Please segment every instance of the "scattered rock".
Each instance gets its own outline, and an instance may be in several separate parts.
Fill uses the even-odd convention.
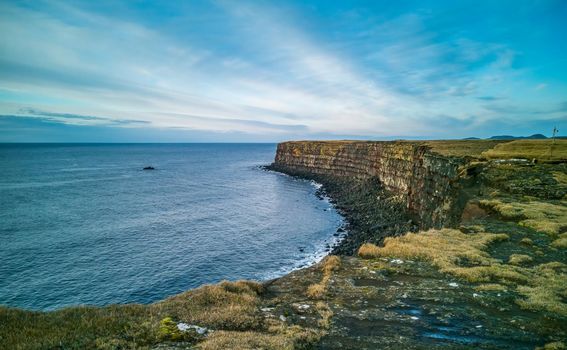
[[[183,331],[187,331],[192,329],[196,331],[199,335],[203,335],[209,332],[209,331],[207,328],[198,326],[196,325],[191,325],[184,323],[178,323],[177,326],[178,330]]]

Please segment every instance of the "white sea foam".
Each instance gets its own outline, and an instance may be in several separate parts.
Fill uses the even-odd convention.
[[[315,247],[315,250],[304,256],[298,257],[299,258],[293,265],[284,267],[274,271],[259,275],[259,280],[268,280],[278,278],[297,270],[314,265],[319,262],[329,254],[328,246],[332,248],[338,245],[346,236],[349,233],[346,231],[335,237],[336,230],[329,233],[329,237]],[[321,200],[328,205],[324,210],[332,210],[336,211],[336,209],[327,195],[322,195]],[[323,185],[311,179],[309,182],[316,190],[322,189]],[[343,227],[346,219],[342,218],[337,228]],[[288,176],[290,175],[284,174],[282,174]]]

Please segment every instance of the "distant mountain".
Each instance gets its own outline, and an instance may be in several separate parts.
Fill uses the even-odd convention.
[[[463,140],[480,140],[480,138],[476,137],[466,137],[468,138],[463,138]]]
[[[521,136],[502,135],[494,136],[491,137],[488,139],[493,140],[503,140],[522,139],[547,139],[546,135],[540,134],[533,134],[533,135],[525,137]]]
[[[528,139],[547,139],[547,137],[545,135],[541,134],[534,134],[525,138]]]
[[[487,139],[494,140],[505,140],[514,139],[523,138],[521,137],[517,137],[509,135],[500,135],[496,136],[493,136]]]

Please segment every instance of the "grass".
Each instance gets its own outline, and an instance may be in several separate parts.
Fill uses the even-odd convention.
[[[225,281],[215,285],[207,285],[195,290],[179,294],[150,306],[156,312],[190,324],[205,325],[210,328],[228,330],[246,330],[253,329],[259,326],[261,319],[257,311],[259,302],[258,296],[262,293],[262,285],[256,282],[246,281],[229,282]]]
[[[516,201],[508,202],[504,202],[500,200],[492,199],[488,200],[481,200],[480,203],[483,207],[487,207],[496,212],[505,219],[519,221],[520,225],[531,228],[535,230],[549,235],[554,237],[567,228],[567,202],[562,201],[557,204],[539,201],[529,201],[524,203]]]
[[[493,148],[498,145],[510,141],[504,140],[438,140],[436,141],[425,141],[424,144],[431,148],[432,152],[447,156],[460,157],[466,157],[481,158],[483,153],[484,152]]]
[[[294,340],[284,335],[274,334],[267,334],[259,332],[249,331],[244,332],[222,331],[216,332],[200,345],[198,349],[207,350],[230,349],[271,349],[278,350],[276,349],[289,350],[294,349]]]
[[[300,344],[311,344],[319,339],[320,333],[310,329],[305,329],[298,326],[287,327],[281,324],[272,326],[269,330],[263,332],[253,331],[238,332],[230,331],[218,331],[213,333],[205,340],[196,347],[202,350],[220,350],[231,349],[254,350],[258,349],[267,350],[289,350],[298,349]]]
[[[73,307],[47,313],[0,307],[0,343],[7,349],[48,349],[55,348],[74,349],[147,348],[157,340],[160,316],[152,313],[145,305],[114,305],[106,307]]]
[[[530,275],[531,280],[529,285],[522,286],[518,286],[518,292],[526,298],[517,301],[522,308],[534,311],[548,311],[563,316],[567,316],[567,304],[563,301],[567,299],[567,266],[561,263],[555,263],[538,265]]]
[[[403,236],[386,238],[382,248],[368,244],[361,247],[362,253],[359,249],[359,256],[366,258],[389,257],[394,257],[402,259],[418,259],[429,261],[443,272],[447,272],[471,281],[490,281],[492,277],[498,277],[502,279],[517,279],[513,271],[502,271],[493,266],[499,262],[492,258],[484,250],[489,244],[508,239],[508,235],[485,233],[465,234],[460,231],[451,229],[443,229],[441,230],[433,230],[417,233],[409,233]],[[463,267],[463,265],[475,265],[471,267]]]
[[[382,252],[379,247],[371,243],[365,243],[359,248],[358,253],[359,256],[364,259],[370,259],[380,257]]]
[[[259,310],[263,286],[257,282],[247,281],[229,282],[225,281],[215,285],[209,285],[174,296],[163,301],[148,305],[115,305],[104,307],[74,307],[52,312],[34,312],[0,306],[0,344],[7,349],[149,349],[160,343],[180,342],[186,346],[193,344],[203,349],[224,349],[228,348],[251,349],[292,349],[305,342],[311,342],[320,335],[319,331],[293,326],[289,326],[279,320],[267,320],[260,314]],[[213,330],[206,338],[192,330],[184,332],[178,330],[176,324],[180,322],[197,325]]]
[[[567,233],[562,233],[559,237],[558,239],[554,240],[551,244],[552,247],[560,249],[567,249]]]
[[[558,183],[563,185],[567,185],[567,174],[563,172],[555,171],[551,173],[552,174],[554,178]]]
[[[330,279],[332,275],[333,271],[337,270],[340,266],[340,257],[332,255],[326,257],[321,263],[319,267],[323,274],[321,281],[319,283],[311,284],[307,289],[306,294],[309,298],[314,299],[318,299],[322,298],[325,294]]]
[[[315,307],[321,318],[318,322],[319,326],[327,330],[330,326],[330,322],[333,315],[333,313],[329,306],[325,303],[321,301],[320,301],[318,302],[317,302]]]
[[[306,294],[309,298],[314,299],[319,299],[323,297],[326,291],[326,284],[322,283],[317,283],[315,284],[311,284],[307,289]]]
[[[523,254],[511,254],[508,260],[508,263],[514,265],[524,265],[532,262],[534,260],[531,256]]]
[[[508,264],[490,256],[487,251],[491,244],[509,239],[506,234],[496,234],[483,232],[468,234],[452,229],[442,229],[416,233],[409,233],[404,236],[387,238],[384,243],[384,248],[369,244],[362,245],[358,255],[365,259],[389,257],[410,260],[421,260],[429,262],[443,272],[465,280],[471,283],[482,283],[476,287],[482,290],[498,290],[502,288],[511,288],[515,290],[519,297],[516,301],[522,308],[538,312],[545,312],[562,317],[567,317],[567,305],[564,301],[567,297],[567,266],[559,262],[553,262],[537,265],[530,268],[518,266],[532,261],[532,258],[526,255],[516,254],[511,255]]]
[[[446,156],[459,157],[466,157],[481,158],[483,153],[502,143],[511,142],[508,140],[444,140],[422,141],[407,141],[403,140],[395,141],[362,141],[340,140],[332,141],[292,141],[283,143],[281,147],[286,147],[290,149],[293,156],[299,156],[305,154],[335,155],[337,152],[345,147],[356,147],[356,145],[372,143],[378,143],[392,146],[400,149],[406,146],[427,146],[432,152]]]
[[[567,346],[562,342],[551,342],[553,343],[548,343],[546,344],[542,347],[537,347],[536,350],[563,350],[567,349]]]
[[[525,237],[520,240],[520,244],[527,246],[533,246],[534,244],[533,240],[527,237]]]
[[[552,140],[517,140],[498,144],[493,148],[482,153],[482,156],[491,159],[508,159],[517,158],[530,160],[535,159],[542,162],[563,160],[567,160],[567,140],[559,139],[553,144]]]

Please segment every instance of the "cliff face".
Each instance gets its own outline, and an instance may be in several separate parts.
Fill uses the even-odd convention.
[[[454,218],[453,211],[457,199],[456,192],[459,187],[459,167],[464,162],[460,159],[442,156],[431,152],[428,147],[418,142],[405,142],[401,141],[387,142],[337,141],[324,142],[318,141],[301,141],[297,142],[286,142],[278,144],[274,168],[287,173],[304,175],[315,174],[341,178],[364,179],[375,177],[383,184],[384,188],[401,199],[406,203],[408,211],[420,228],[424,229],[449,225]]]

